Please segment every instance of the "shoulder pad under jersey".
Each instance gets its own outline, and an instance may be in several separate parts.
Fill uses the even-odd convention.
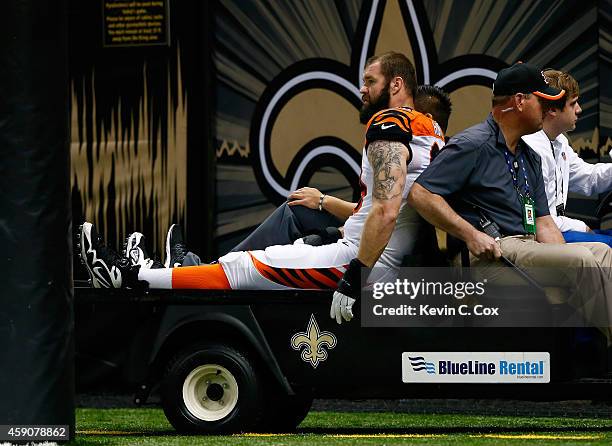
[[[371,143],[378,140],[389,141],[396,141],[408,145],[412,139],[411,118],[409,109],[394,108],[381,111],[374,115],[370,121],[366,133],[366,148]]]

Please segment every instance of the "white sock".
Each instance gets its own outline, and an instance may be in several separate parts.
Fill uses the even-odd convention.
[[[155,289],[172,289],[172,269],[168,268],[150,269],[146,269],[141,267],[138,274],[138,279],[143,280],[149,283],[149,287]]]

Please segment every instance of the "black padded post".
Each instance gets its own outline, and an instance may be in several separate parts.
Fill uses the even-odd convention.
[[[74,436],[74,365],[71,215],[69,188],[69,171],[70,167],[67,54],[67,0],[12,0],[3,3],[0,24],[0,267],[2,278],[0,290],[0,425],[11,424],[68,425]]]

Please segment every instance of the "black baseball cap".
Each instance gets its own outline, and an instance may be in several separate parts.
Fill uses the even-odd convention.
[[[498,74],[493,86],[493,93],[498,96],[511,95],[518,93],[531,93],[547,100],[555,100],[560,99],[565,95],[565,90],[561,89],[557,89],[549,86],[542,71],[530,64],[519,62],[509,67],[501,70]]]

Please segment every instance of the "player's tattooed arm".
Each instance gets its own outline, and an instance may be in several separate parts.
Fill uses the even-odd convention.
[[[367,155],[372,171],[373,178],[372,197],[372,206],[364,223],[357,258],[367,266],[373,266],[383,252],[391,237],[395,226],[403,198],[403,191],[406,180],[406,174],[409,158],[409,150],[405,145],[399,142],[381,140],[372,142],[367,146]]]
[[[405,183],[408,151],[403,143],[391,141],[374,141],[368,147],[368,158],[373,170],[373,197],[380,200],[391,200],[402,195],[403,190]]]

